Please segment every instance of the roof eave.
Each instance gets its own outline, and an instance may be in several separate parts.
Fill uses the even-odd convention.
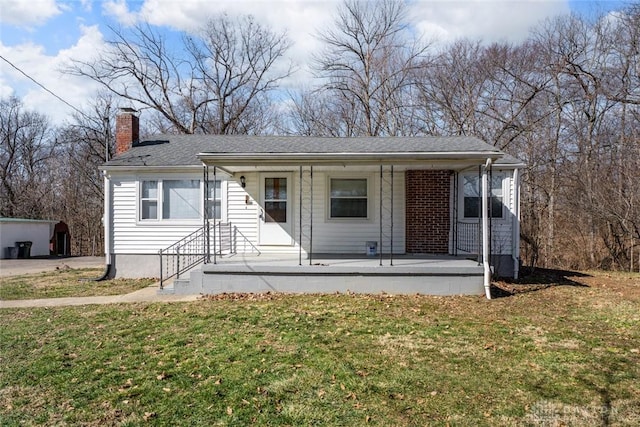
[[[111,165],[105,164],[98,167],[99,170],[104,171],[121,171],[140,170],[149,171],[156,170],[161,171],[182,170],[189,169],[198,170],[202,170],[202,163],[198,164],[192,165],[123,165]]]
[[[489,158],[497,160],[503,157],[503,153],[495,151],[472,151],[468,152],[431,152],[363,153],[234,153],[211,153],[203,152],[196,155],[203,163],[211,165],[215,164],[232,166],[253,165],[319,165],[370,164],[378,164],[401,163],[405,164],[459,160],[469,160],[481,162]]]

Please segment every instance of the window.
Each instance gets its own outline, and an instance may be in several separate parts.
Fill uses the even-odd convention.
[[[162,219],[199,219],[200,195],[200,180],[165,180],[162,182],[163,192],[163,214]]]
[[[476,174],[472,175],[462,175],[463,191],[464,196],[463,207],[463,218],[476,218],[480,217],[481,195],[481,178]],[[491,218],[503,218],[503,190],[502,185],[504,177],[501,175],[493,175],[491,182]]]
[[[209,181],[208,184],[207,207],[207,217],[210,219],[222,219],[222,194],[221,181],[217,180],[215,181]]]
[[[202,212],[203,198],[205,189],[200,180],[196,179],[183,179],[171,180],[141,180],[139,191],[139,220],[160,220],[193,221],[202,219]],[[206,200],[206,208],[210,219],[221,219],[223,194],[221,180],[209,181],[209,189]]]
[[[330,218],[368,218],[368,183],[366,178],[330,178]]]
[[[267,177],[264,182],[264,198],[265,222],[287,223],[287,178],[275,178]]]
[[[158,185],[158,181],[143,181],[141,191],[141,212],[140,219],[158,219],[158,190],[157,192]]]

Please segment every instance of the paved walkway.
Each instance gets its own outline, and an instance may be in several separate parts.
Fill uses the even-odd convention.
[[[44,299],[14,300],[0,300],[0,308],[56,307],[61,306],[72,306],[98,304],[107,304],[141,302],[169,302],[192,301],[198,299],[200,295],[180,295],[158,294],[159,284],[157,283],[146,288],[128,294],[108,296],[52,298]],[[44,272],[68,267],[75,268],[97,268],[104,267],[104,257],[80,257],[58,258],[50,258],[10,259],[0,259],[0,276],[11,276],[23,274]]]
[[[98,305],[122,303],[147,302],[176,302],[193,301],[198,299],[201,295],[176,295],[158,294],[158,283],[146,288],[124,295],[85,297],[72,297],[41,299],[19,300],[4,300],[0,301],[0,308],[15,308],[48,307],[73,306],[98,304]]]

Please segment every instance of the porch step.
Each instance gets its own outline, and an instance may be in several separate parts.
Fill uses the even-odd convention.
[[[178,279],[174,279],[164,283],[163,288],[158,290],[157,294],[168,295],[172,295],[177,293],[175,289],[181,290],[190,287],[190,279],[186,278],[182,278]]]

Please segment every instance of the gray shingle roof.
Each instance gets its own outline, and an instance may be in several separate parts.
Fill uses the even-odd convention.
[[[293,136],[252,136],[238,135],[230,136],[208,135],[159,135],[140,142],[125,153],[113,158],[105,166],[154,166],[158,167],[169,166],[185,166],[202,165],[197,156],[200,153],[223,154],[251,154],[257,157],[261,155],[309,153],[338,156],[342,153],[348,154],[363,153],[384,155],[394,153],[465,153],[470,152],[492,154],[505,154],[496,148],[474,137],[463,136],[449,137],[374,137],[340,138]]]

